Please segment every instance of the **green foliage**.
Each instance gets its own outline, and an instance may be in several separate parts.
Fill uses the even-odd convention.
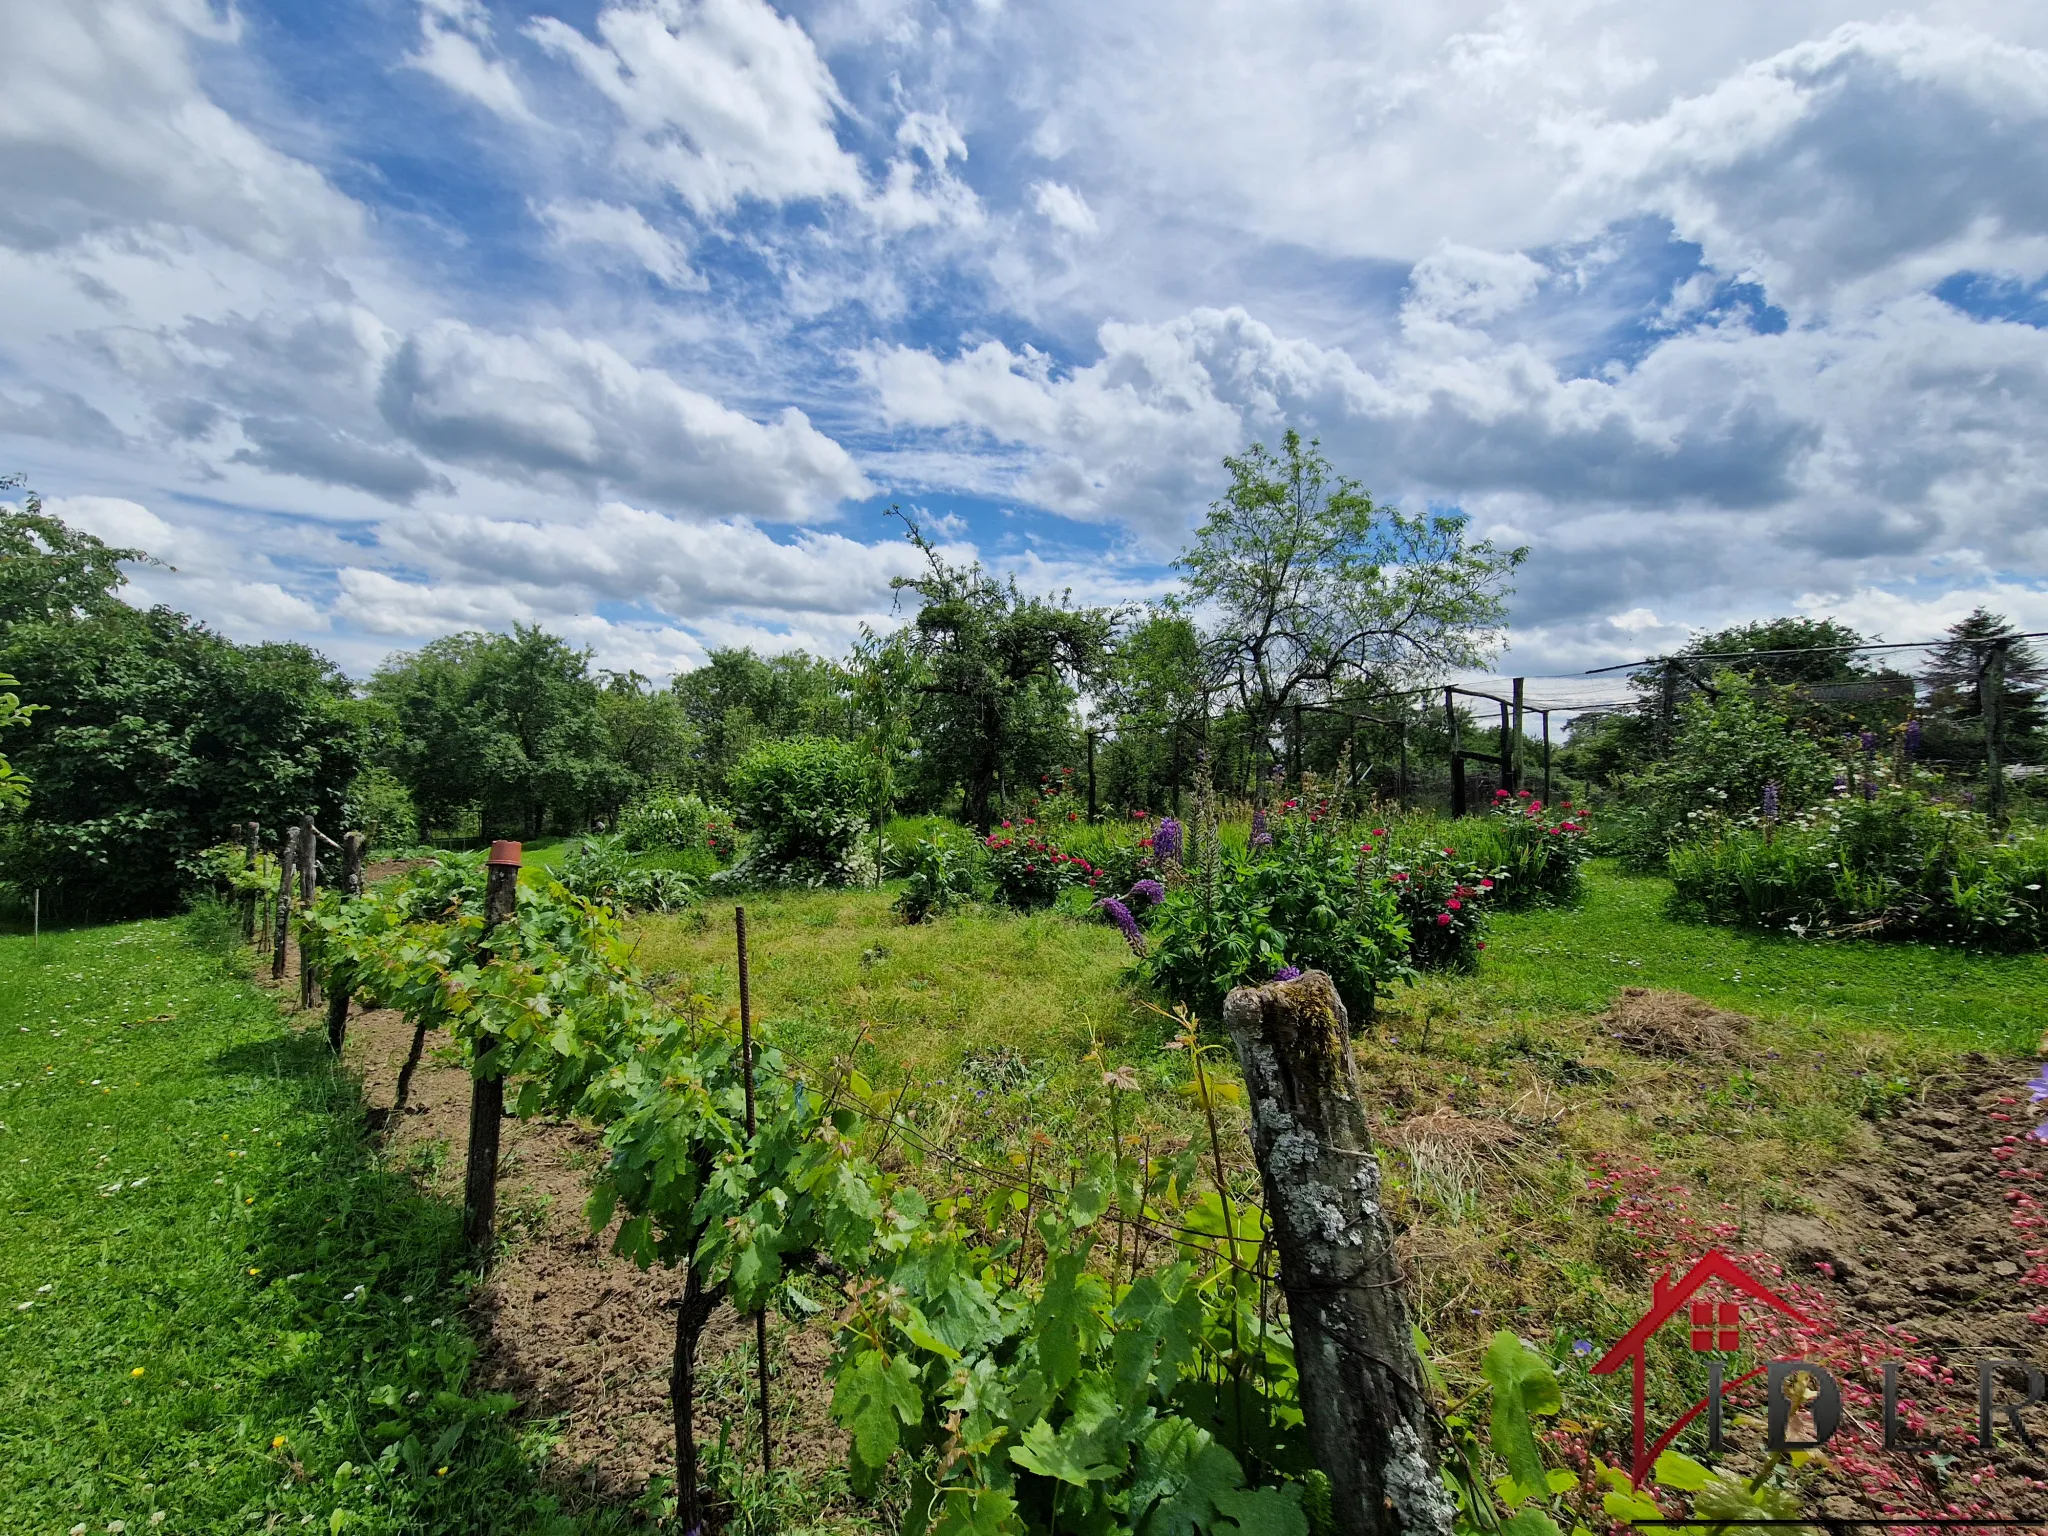
[[[1363,1027],[1372,1017],[1377,997],[1409,974],[1409,933],[1394,880],[1362,853],[1327,808],[1290,805],[1273,825],[1271,848],[1220,851],[1213,876],[1205,870],[1173,881],[1150,927],[1141,973],[1174,1001],[1214,1017],[1232,987],[1263,985],[1286,966],[1329,973],[1355,1025]]]
[[[350,791],[346,820],[350,829],[364,832],[369,848],[380,852],[418,845],[421,829],[417,810],[405,785],[387,768],[375,764],[358,775]]]
[[[869,784],[865,762],[853,744],[833,738],[801,736],[759,745],[734,765],[727,779],[731,799],[752,839],[743,862],[731,872],[734,883],[777,884],[850,884],[858,877],[851,865],[866,817]]]
[[[365,1134],[357,1083],[333,1066],[323,1038],[286,1028],[271,997],[244,980],[233,910],[203,903],[185,922],[131,923],[0,939],[0,1115],[8,1128],[0,1191],[10,1218],[0,1258],[0,1524],[11,1530],[229,1531],[274,1528],[362,1533],[605,1530],[610,1521],[572,1519],[543,1488],[539,1457],[527,1454],[509,1395],[483,1391],[468,1316],[468,1263],[458,1213],[382,1163]]]
[[[406,786],[427,826],[446,827],[464,813],[476,813],[485,832],[537,837],[549,823],[573,827],[617,808],[639,785],[634,774],[612,755],[602,690],[590,671],[589,654],[536,627],[515,626],[512,635],[466,632],[434,641],[417,652],[392,657],[371,678],[370,699],[387,711],[395,726],[386,764]]]
[[[681,780],[714,799],[724,795],[727,775],[746,754],[765,741],[800,735],[846,737],[854,732],[848,709],[846,672],[837,663],[797,651],[762,657],[745,647],[712,649],[703,665],[676,677],[671,686],[697,742],[696,763]]]
[[[905,923],[918,924],[950,911],[976,894],[977,880],[973,851],[947,839],[920,838],[901,859],[902,871],[908,878],[893,904]]]
[[[1487,911],[1497,884],[1496,872],[1463,855],[1455,844],[1416,841],[1406,828],[1392,840],[1368,838],[1360,856],[1364,868],[1390,891],[1401,929],[1407,937],[1407,960],[1419,971],[1474,971],[1484,948]],[[1425,824],[1423,831],[1438,831],[1438,825]]]
[[[661,789],[636,798],[620,812],[615,832],[631,852],[702,850],[716,854],[715,839],[709,834],[717,813],[700,796]]]
[[[278,859],[261,849],[252,862],[244,844],[232,842],[215,845],[199,851],[186,862],[186,871],[208,891],[241,896],[262,895],[276,891],[279,881]]]
[[[5,755],[0,753],[0,812],[19,809],[28,802],[29,782],[26,777],[14,769]],[[36,707],[24,705],[19,696],[11,691],[0,691],[0,731],[26,724]],[[0,690],[11,690],[18,682],[12,677],[0,672]]]
[[[1316,441],[1305,443],[1290,427],[1277,455],[1261,443],[1223,461],[1232,481],[1176,564],[1186,574],[1188,608],[1210,618],[1201,651],[1210,683],[1233,690],[1259,742],[1288,705],[1320,701],[1349,681],[1386,684],[1417,667],[1439,672],[1484,664],[1505,617],[1509,578],[1527,550],[1501,550],[1484,541],[1468,544],[1464,516],[1431,514],[1410,517],[1376,503],[1359,483],[1334,471]]]
[[[34,679],[37,709],[9,738],[13,768],[36,785],[32,800],[0,825],[0,872],[17,887],[41,886],[45,904],[78,916],[169,909],[180,896],[182,862],[252,818],[274,832],[310,808],[328,826],[338,824],[363,751],[363,735],[347,681],[317,653],[297,644],[238,645],[168,608],[139,612],[118,601],[119,561],[136,556],[69,529],[32,501],[29,512],[0,511],[0,672]]]
[[[1085,858],[1065,852],[1059,845],[1037,831],[1034,821],[1027,820],[1022,828],[1005,821],[983,841],[983,858],[995,900],[1019,912],[1052,906],[1066,890],[1083,888],[1113,895],[1101,887],[1099,874]]]
[[[908,536],[928,561],[925,575],[895,578],[894,588],[916,592],[921,604],[902,643],[922,669],[918,732],[928,797],[959,784],[964,794],[963,818],[985,834],[992,826],[999,781],[1026,784],[1073,757],[1070,708],[1079,688],[1104,675],[1115,618],[1109,610],[1072,608],[1067,600],[1029,598],[976,567],[950,566],[906,517]]]
[[[1622,781],[1619,805],[1603,810],[1599,843],[1639,870],[1660,869],[1671,849],[1753,815],[1761,806],[1766,784],[1775,784],[1784,814],[1815,804],[1825,797],[1834,779],[1834,762],[1825,749],[1793,725],[1776,693],[1732,674],[1718,684],[1718,697],[1696,696],[1683,703],[1672,749],[1665,757]]]
[[[622,911],[672,912],[692,904],[702,894],[697,880],[682,869],[635,862],[622,836],[579,838],[555,867],[555,877],[566,890],[587,901],[600,902]]]
[[[1932,797],[1929,781],[1887,783],[1870,799],[1849,797],[1829,802],[1782,826],[1729,826],[1669,854],[1674,914],[1690,921],[1727,923],[1801,934],[1839,933],[2018,950],[2048,948],[2048,827],[2024,827],[2002,838],[1978,812]]]

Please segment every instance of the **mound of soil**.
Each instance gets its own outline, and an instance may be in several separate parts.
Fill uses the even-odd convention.
[[[1632,987],[1623,989],[1601,1020],[1611,1038],[1638,1054],[1659,1057],[1728,1057],[1738,1055],[1747,1047],[1755,1022],[1745,1015],[1724,1010],[1689,994]]]
[[[1842,1295],[1844,1313],[1902,1330],[1939,1359],[2013,1358],[2048,1366],[2048,1332],[2033,1318],[2048,1300],[2018,1205],[2023,1169],[2013,1166],[2011,1139],[2032,1126],[2018,1090],[2027,1065],[1965,1056],[1953,1078],[1935,1082],[1879,1129],[1880,1152],[1833,1173],[1809,1190],[1822,1218],[1770,1214],[1765,1221],[1766,1240],[1801,1277],[1816,1275]]]

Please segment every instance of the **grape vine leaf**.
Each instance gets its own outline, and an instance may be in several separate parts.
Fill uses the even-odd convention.
[[[1494,1390],[1490,1426],[1493,1450],[1503,1458],[1522,1498],[1535,1496],[1547,1486],[1545,1472],[1533,1431],[1532,1415],[1557,1414],[1563,1402],[1555,1374],[1547,1361],[1504,1328],[1496,1333],[1481,1362],[1482,1373]]]
[[[877,1350],[863,1351],[852,1370],[841,1376],[834,1392],[833,1415],[853,1429],[855,1458],[867,1468],[881,1468],[897,1448],[901,1437],[899,1425],[917,1424],[924,1411],[917,1373],[909,1360],[901,1356],[889,1361]]]

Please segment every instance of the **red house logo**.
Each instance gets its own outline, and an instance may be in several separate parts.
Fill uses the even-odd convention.
[[[1653,1470],[1657,1458],[1701,1412],[1720,1405],[1718,1389],[1693,1406],[1653,1443],[1647,1443],[1645,1357],[1648,1341],[1682,1309],[1687,1313],[1690,1349],[1702,1353],[1735,1352],[1741,1345],[1739,1302],[1694,1299],[1709,1282],[1718,1280],[1728,1289],[1744,1294],[1797,1322],[1811,1326],[1812,1321],[1740,1267],[1721,1250],[1711,1250],[1674,1284],[1667,1271],[1653,1283],[1653,1305],[1635,1326],[1589,1369],[1596,1374],[1611,1374],[1627,1363],[1633,1366],[1633,1429],[1631,1479],[1639,1487]],[[1735,1385],[1766,1372],[1761,1368],[1726,1384]]]

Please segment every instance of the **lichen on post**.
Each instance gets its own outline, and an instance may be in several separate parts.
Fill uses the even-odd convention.
[[[1252,1135],[1289,1311],[1312,1459],[1331,1479],[1333,1523],[1341,1536],[1449,1536],[1454,1512],[1432,1450],[1428,1405],[1381,1197],[1381,1178],[1358,1088],[1345,1010],[1328,975],[1312,970],[1294,980],[1232,991],[1223,1011],[1243,1072],[1252,1120]]]

